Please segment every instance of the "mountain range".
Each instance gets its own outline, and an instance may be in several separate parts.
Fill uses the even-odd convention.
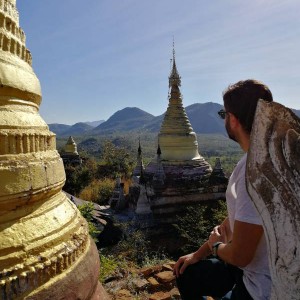
[[[155,116],[136,107],[127,107],[114,113],[108,120],[104,121],[105,120],[90,122],[79,122],[73,125],[57,124],[48,124],[50,130],[54,132],[59,137],[89,135],[101,135],[110,134],[116,132],[144,131],[155,132],[159,132],[164,115]],[[225,134],[224,121],[220,119],[217,112],[224,107],[219,104],[211,102],[205,103],[197,103],[187,106],[185,109],[191,124],[195,132],[201,134]],[[300,117],[300,110],[292,109],[297,116]]]

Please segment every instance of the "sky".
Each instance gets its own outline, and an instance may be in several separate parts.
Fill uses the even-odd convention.
[[[42,103],[40,107],[40,114],[47,123],[73,124],[87,121],[106,120],[117,111],[127,107],[137,107],[155,116],[165,113],[168,103],[168,78],[170,71],[174,36],[177,68],[182,79],[181,89],[184,107],[196,103],[214,102],[222,104],[222,93],[227,86],[240,80],[254,78],[262,81],[269,86],[273,94],[274,100],[291,108],[300,109],[300,0],[253,0],[249,1],[233,0],[83,0],[16,0],[20,16],[20,25],[25,32],[27,48],[31,51],[33,59],[33,68],[40,81],[42,89]]]

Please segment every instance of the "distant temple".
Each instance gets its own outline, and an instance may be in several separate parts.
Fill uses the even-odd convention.
[[[79,165],[83,162],[82,161],[79,155],[77,150],[77,146],[72,136],[70,136],[61,155],[62,158],[64,163],[66,164]]]
[[[140,190],[139,197],[135,196],[136,209],[136,213],[140,215],[152,213],[155,219],[162,223],[168,223],[173,221],[177,213],[183,211],[186,206],[207,201],[212,201],[225,198],[225,192],[227,184],[227,179],[224,174],[220,161],[218,159],[213,170],[209,164],[198,152],[198,146],[197,137],[191,125],[182,103],[182,96],[180,90],[181,82],[181,78],[178,72],[175,59],[175,51],[173,47],[173,58],[172,69],[169,78],[169,104],[158,135],[158,141],[157,156],[144,168],[142,160],[142,150],[139,143],[138,152],[137,165],[133,173],[135,183],[130,190],[133,191],[139,186]]]
[[[32,60],[31,54],[25,44],[25,34],[19,26],[19,14],[16,7],[16,0],[0,0],[0,161],[0,300],[21,299],[29,300],[38,299],[107,299],[104,291],[98,280],[100,264],[98,251],[95,244],[89,235],[88,225],[75,206],[62,191],[65,180],[65,173],[62,160],[56,149],[56,143],[55,134],[51,132],[39,113],[39,108],[41,101],[41,90],[40,83],[31,66]]]

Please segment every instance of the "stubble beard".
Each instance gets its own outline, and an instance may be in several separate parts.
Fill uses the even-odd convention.
[[[237,140],[234,134],[233,134],[228,121],[226,120],[225,124],[225,128],[227,132],[229,138],[236,142],[237,142]]]

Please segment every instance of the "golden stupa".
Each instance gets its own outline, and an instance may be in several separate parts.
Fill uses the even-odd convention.
[[[97,248],[89,236],[87,224],[74,205],[70,202],[62,191],[65,180],[65,174],[62,160],[56,150],[56,141],[55,137],[39,114],[39,106],[41,102],[41,91],[40,84],[31,66],[31,55],[25,44],[25,34],[19,26],[19,16],[16,6],[16,0],[0,0],[0,299],[104,299],[102,288],[98,283],[99,267],[99,258]]]
[[[181,93],[179,88],[181,85],[181,78],[178,72],[175,59],[175,50],[173,44],[173,64],[169,79],[169,87],[170,91],[169,96],[169,104],[162,123],[158,137],[158,141],[161,149],[161,158],[165,164],[169,162],[171,164],[192,164],[199,163],[199,161],[205,161],[198,151],[198,145],[196,133],[194,132],[190,122],[183,106]]]
[[[67,153],[78,155],[77,146],[72,136],[71,135],[68,139],[68,140],[65,147],[64,152]]]
[[[77,146],[72,136],[70,136],[65,146],[64,150],[61,154],[62,159],[65,164],[80,165],[82,162],[77,150]]]

